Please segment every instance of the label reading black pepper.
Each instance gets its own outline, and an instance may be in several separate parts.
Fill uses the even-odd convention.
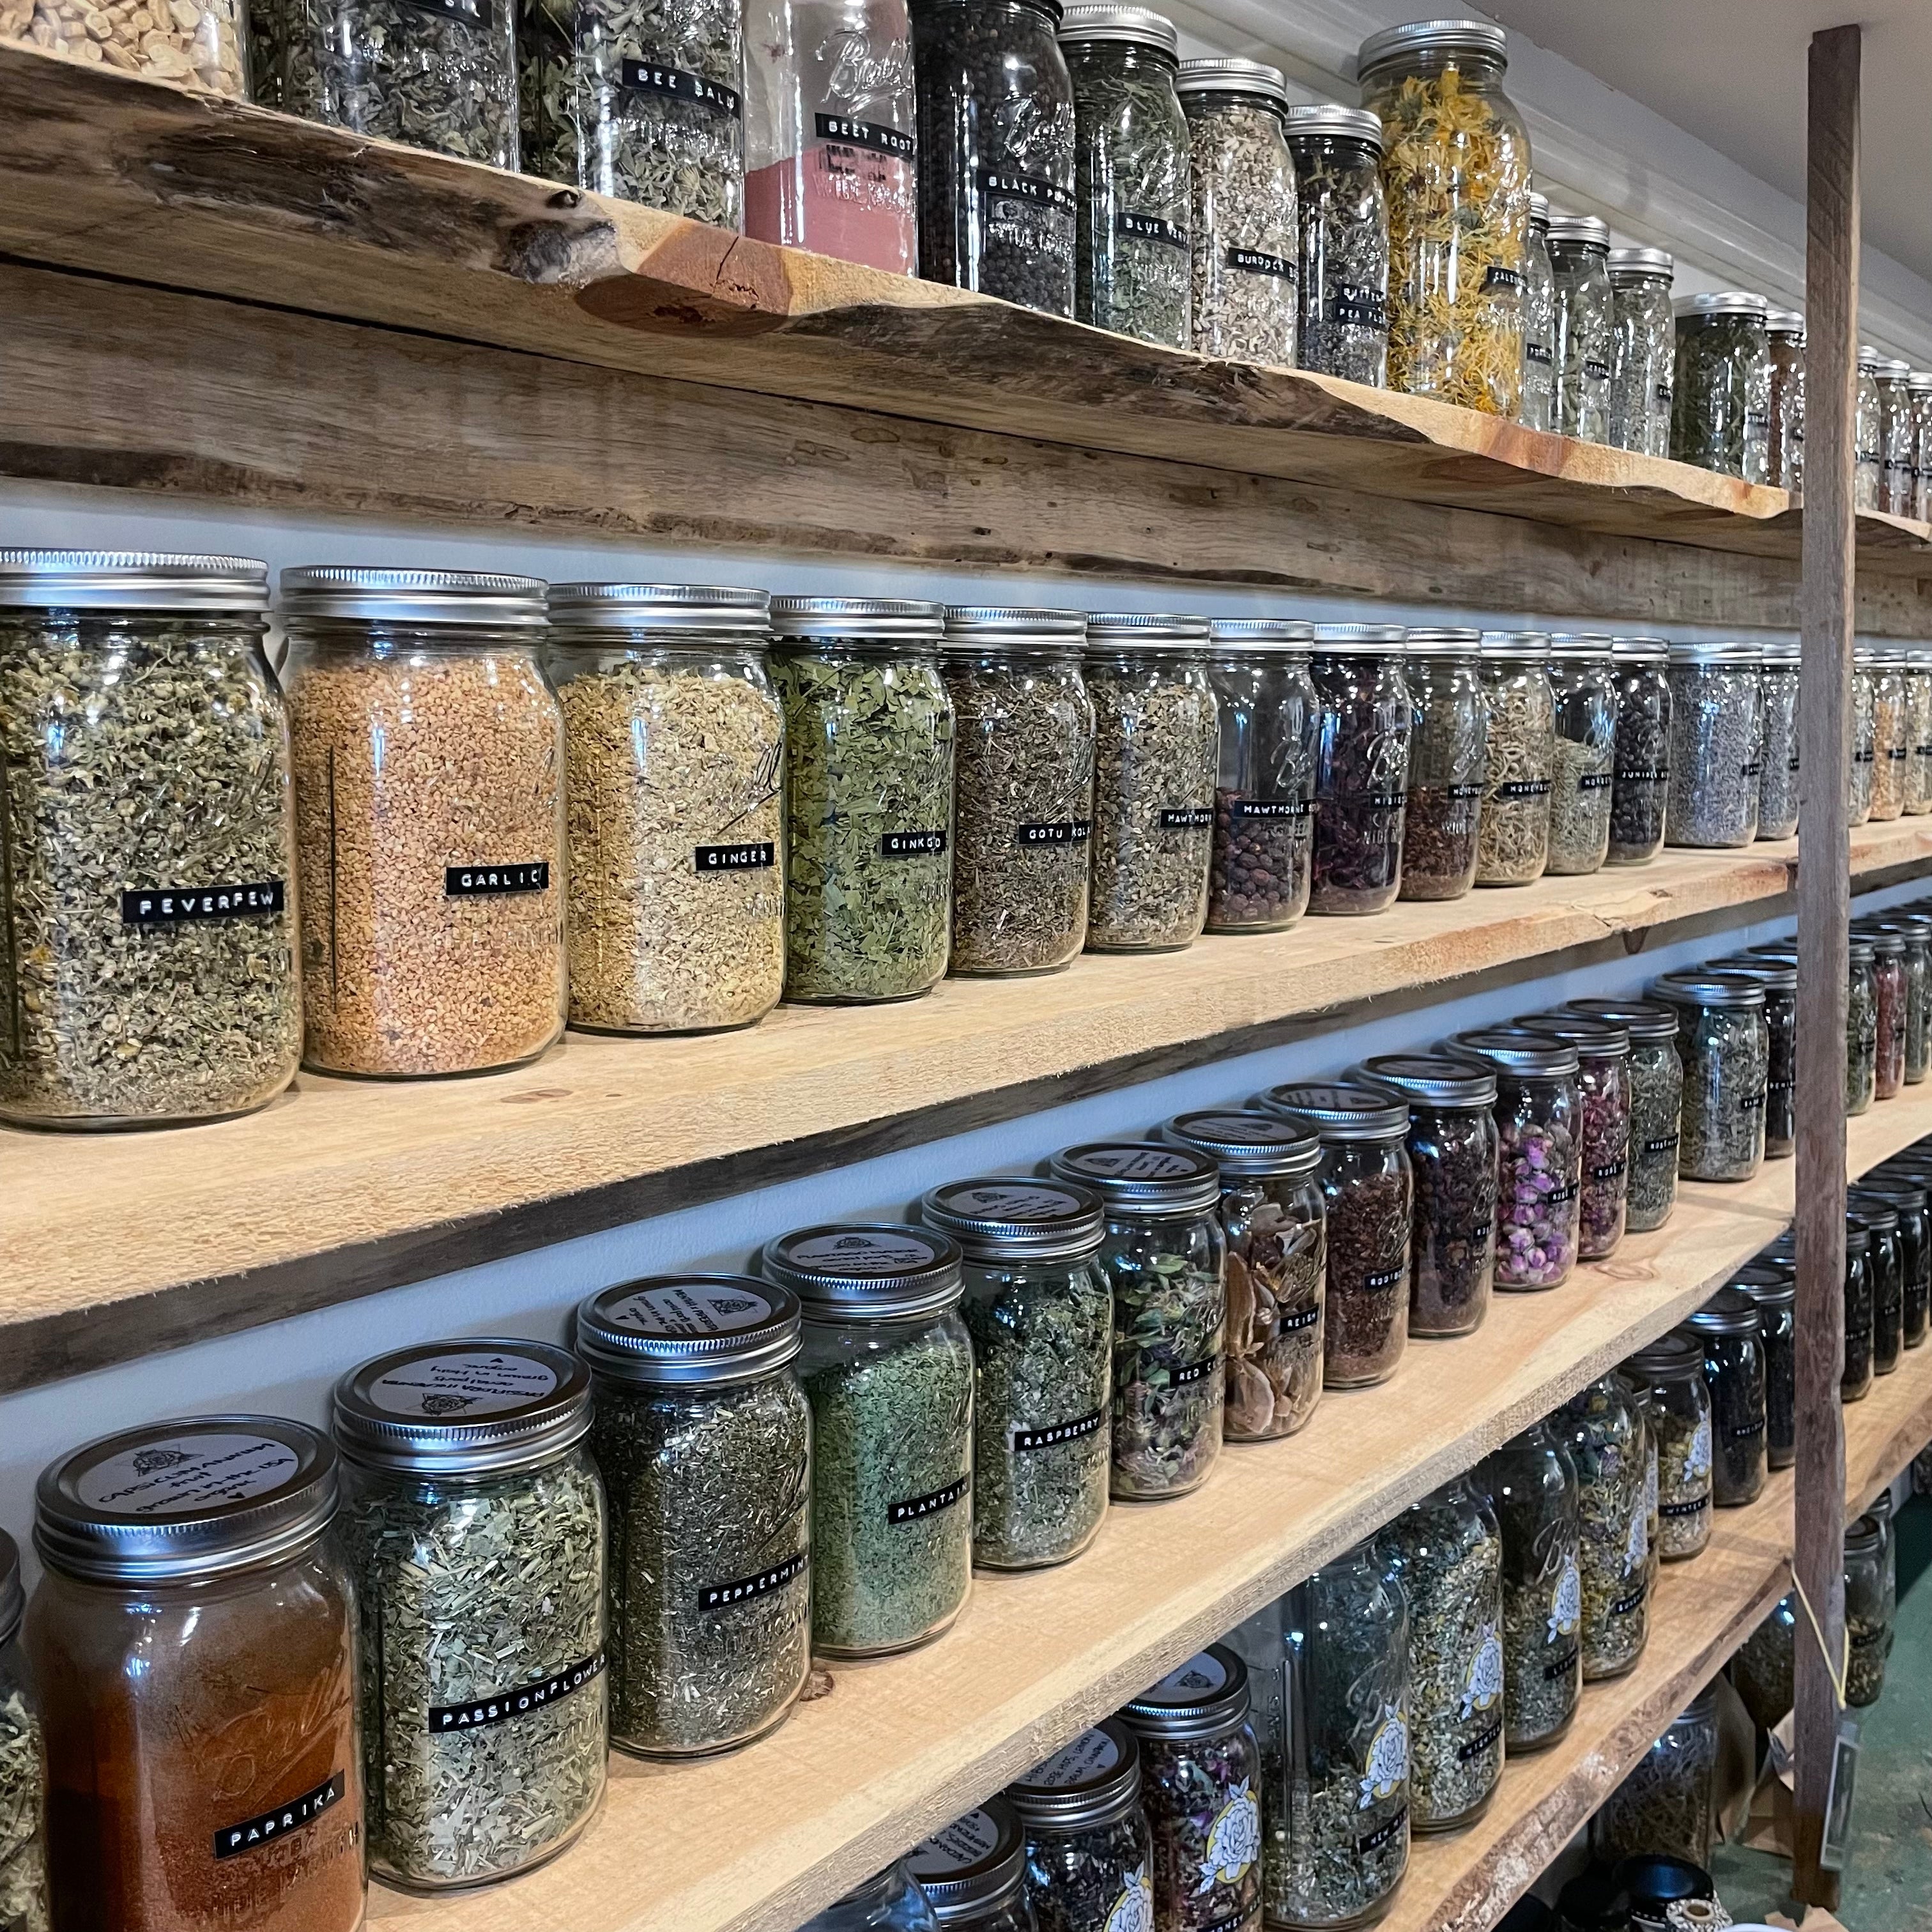
[[[508,1721],[546,1707],[595,1680],[605,1668],[605,1654],[601,1650],[566,1666],[543,1679],[452,1706],[429,1707],[426,1727],[431,1734],[473,1730]]]
[[[911,160],[916,152],[916,138],[912,133],[836,115],[819,112],[815,116],[815,130],[819,140],[864,148],[897,159]]]
[[[1015,843],[1022,847],[1070,845],[1088,843],[1090,837],[1091,820],[1080,819],[1054,822],[1022,823],[1016,828]]]
[[[626,90],[668,95],[737,119],[742,118],[741,96],[736,89],[686,70],[626,58],[621,62],[619,82]]]
[[[738,1602],[767,1595],[788,1586],[804,1574],[808,1562],[808,1553],[801,1550],[781,1562],[750,1576],[700,1588],[698,1594],[700,1612],[710,1612]]]
[[[446,871],[445,896],[451,897],[484,896],[547,891],[550,884],[549,862],[448,867]]]
[[[699,846],[694,849],[694,868],[698,873],[772,868],[776,863],[776,844],[772,842],[752,842],[731,844]]]
[[[1098,1432],[1106,1418],[1105,1411],[1096,1411],[1072,1421],[1033,1430],[1016,1428],[1012,1433],[1012,1446],[1016,1452],[1028,1453],[1089,1437]]]
[[[890,1504],[886,1516],[889,1523],[897,1525],[920,1520],[955,1506],[968,1494],[970,1486],[970,1474],[941,1489],[926,1494]]]
[[[1160,815],[1160,827],[1165,830],[1208,829],[1212,826],[1214,816],[1211,807],[1162,808]]]
[[[1230,244],[1226,250],[1224,258],[1226,267],[1239,272],[1260,275],[1294,282],[1298,278],[1298,267],[1295,261],[1275,254]]]
[[[1009,170],[981,168],[977,172],[977,183],[981,195],[989,200],[1015,201],[1071,217],[1076,210],[1072,192],[1050,182]]]
[[[272,880],[209,886],[152,887],[124,890],[121,896],[121,916],[123,924],[166,924],[238,917],[284,911],[286,903],[284,881]]]
[[[1116,212],[1114,231],[1117,238],[1146,240],[1180,250],[1186,250],[1190,244],[1188,231],[1180,225],[1163,217],[1120,208]]]
[[[890,858],[942,855],[946,849],[947,833],[943,830],[886,832],[880,836],[880,851],[882,856]]]
[[[338,1769],[318,1786],[288,1803],[217,1831],[213,1835],[214,1856],[218,1862],[235,1857],[308,1826],[341,1800],[345,1793],[345,1774]]]

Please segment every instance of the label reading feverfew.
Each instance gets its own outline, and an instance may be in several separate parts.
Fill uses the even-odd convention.
[[[703,1588],[698,1594],[700,1612],[712,1611],[736,1603],[770,1594],[784,1588],[803,1574],[808,1565],[808,1553],[802,1550],[782,1562],[751,1576]]]
[[[1225,250],[1224,260],[1226,267],[1238,272],[1265,276],[1294,282],[1298,275],[1295,261],[1277,254],[1231,244]]]
[[[890,858],[942,855],[946,849],[947,833],[943,830],[886,832],[880,836],[880,856]]]
[[[696,847],[694,853],[694,869],[700,873],[771,868],[776,865],[776,846],[772,842],[752,842],[738,844]]]
[[[516,1688],[449,1706],[430,1706],[428,1713],[428,1730],[433,1735],[474,1730],[508,1721],[548,1706],[596,1679],[605,1668],[605,1654],[601,1649],[542,1678]]]
[[[1160,824],[1162,830],[1206,830],[1212,826],[1214,817],[1212,808],[1204,807],[1164,808],[1160,814]]]
[[[626,89],[668,95],[737,119],[742,117],[742,100],[737,89],[685,70],[626,58],[621,62],[620,83]]]
[[[1123,209],[1116,212],[1114,231],[1118,238],[1148,240],[1182,250],[1190,247],[1188,230],[1175,222],[1162,217]]]
[[[886,1517],[890,1524],[897,1525],[914,1521],[942,1511],[958,1504],[968,1492],[970,1485],[970,1474],[942,1489],[889,1504]]]
[[[283,912],[286,904],[284,881],[272,880],[212,886],[152,887],[124,890],[121,896],[121,919],[124,924],[168,924]]]
[[[546,891],[550,886],[550,866],[548,861],[526,863],[447,867],[446,872],[445,895],[449,897],[484,896]]]
[[[1016,1428],[1012,1431],[1012,1447],[1016,1452],[1028,1453],[1088,1438],[1098,1432],[1106,1418],[1105,1411],[1096,1411],[1075,1420],[1036,1429]]]
[[[1091,820],[1084,819],[1042,823],[1022,823],[1016,828],[1015,844],[1022,847],[1060,846],[1086,844],[1090,838]]]
[[[916,139],[912,133],[821,112],[815,116],[815,130],[819,140],[864,148],[898,159],[910,160],[916,152]]]
[[[218,1862],[239,1856],[309,1825],[341,1800],[345,1793],[345,1774],[338,1770],[322,1784],[289,1803],[218,1830],[213,1835],[214,1857]]]

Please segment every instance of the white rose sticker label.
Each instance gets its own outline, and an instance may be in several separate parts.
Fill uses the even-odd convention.
[[[1371,1744],[1360,1784],[1359,1809],[1368,1809],[1373,1803],[1388,1798],[1406,1783],[1408,1773],[1408,1732],[1404,1714],[1395,1706],[1384,1704],[1383,1718]]]
[[[1581,1624],[1582,1592],[1580,1574],[1574,1557],[1566,1556],[1564,1568],[1553,1592],[1546,1641],[1554,1642],[1559,1636],[1574,1635]]]
[[[1490,1710],[1502,1694],[1504,1679],[1504,1656],[1502,1642],[1493,1624],[1481,1626],[1478,1646],[1470,1664],[1462,1693],[1461,1717],[1466,1720],[1476,1712]]]
[[[1102,1932],[1154,1932],[1153,1894],[1148,1866],[1145,1862],[1126,1875],[1123,1888],[1106,1920]]]
[[[1217,1886],[1234,1886],[1244,1877],[1260,1855],[1259,1806],[1245,1778],[1238,1784],[1210,1826],[1202,1865],[1202,1874],[1196,1894],[1205,1894]]]

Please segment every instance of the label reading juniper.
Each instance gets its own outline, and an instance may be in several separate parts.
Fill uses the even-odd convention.
[[[1022,848],[1081,844],[1088,842],[1091,832],[1091,821],[1087,818],[1046,823],[1020,824],[1015,830],[1015,843]]]
[[[431,1733],[473,1730],[507,1721],[547,1707],[596,1679],[605,1668],[605,1655],[602,1649],[566,1666],[542,1680],[454,1705],[428,1708],[427,1727]]]
[[[776,844],[772,842],[752,842],[739,844],[696,847],[694,852],[695,871],[700,872],[767,868],[776,865]]]
[[[550,866],[548,861],[534,862],[446,867],[445,896],[448,897],[488,896],[548,890],[550,884]]]
[[[338,1769],[315,1788],[288,1803],[217,1831],[213,1835],[214,1856],[218,1862],[236,1856],[309,1825],[343,1798],[345,1788],[345,1774]]]
[[[686,70],[627,58],[620,64],[620,85],[627,90],[664,94],[703,106],[735,119],[742,118],[742,101],[738,90]]]
[[[1226,266],[1238,272],[1269,277],[1293,282],[1298,278],[1298,266],[1292,260],[1272,253],[1230,244],[1225,250]]]
[[[746,1600],[762,1597],[782,1588],[805,1573],[808,1559],[807,1552],[799,1551],[782,1562],[754,1575],[724,1583],[703,1587],[698,1594],[700,1611],[710,1612]]]
[[[1022,1453],[1035,1451],[1097,1434],[1106,1418],[1106,1411],[1096,1411],[1072,1421],[1036,1429],[1015,1428],[1012,1435],[1012,1445],[1015,1451]]]
[[[1114,230],[1117,238],[1146,240],[1184,250],[1190,246],[1188,231],[1176,222],[1162,217],[1121,208],[1116,212]]]
[[[123,924],[161,924],[281,913],[286,906],[284,881],[278,880],[214,886],[152,887],[124,890],[121,896],[121,916]]]
[[[821,140],[861,148],[898,159],[911,160],[916,152],[916,140],[913,133],[821,112],[815,116],[816,136]]]
[[[1212,827],[1214,816],[1211,807],[1164,808],[1160,812],[1160,824],[1162,830],[1205,830]]]
[[[946,850],[947,833],[943,830],[886,832],[880,836],[880,856],[888,858],[938,855]]]
[[[887,1510],[887,1520],[894,1526],[916,1520],[950,1508],[961,1501],[970,1490],[970,1475],[926,1495],[891,1503]]]

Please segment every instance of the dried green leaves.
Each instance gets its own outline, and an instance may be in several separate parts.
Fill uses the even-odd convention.
[[[45,1802],[45,1778],[39,1726],[20,1690],[9,1688],[0,1694],[0,1924],[11,1932],[47,1932],[50,1925],[42,1822]]]

